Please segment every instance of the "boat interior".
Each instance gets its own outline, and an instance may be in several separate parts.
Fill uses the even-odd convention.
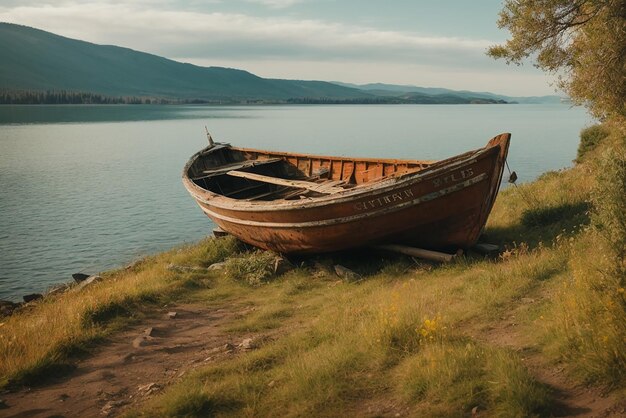
[[[223,144],[216,144],[211,148],[202,151],[187,169],[187,175],[196,184],[202,188],[229,198],[253,201],[292,200],[329,195],[369,183],[404,174],[420,171],[432,165],[434,161],[389,160],[379,159],[358,159],[338,157],[328,157],[264,151],[233,147]]]

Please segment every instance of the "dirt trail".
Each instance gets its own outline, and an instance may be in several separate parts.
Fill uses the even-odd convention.
[[[549,386],[552,390],[552,395],[555,401],[551,411],[551,416],[558,417],[578,417],[582,418],[591,417],[599,418],[612,417],[626,417],[626,400],[619,399],[614,395],[609,394],[601,388],[584,386],[575,382],[567,374],[564,368],[553,364],[543,357],[538,348],[524,336],[516,320],[536,303],[540,303],[541,298],[551,297],[536,291],[535,294],[522,298],[512,307],[508,314],[502,317],[499,321],[491,323],[486,327],[471,332],[472,337],[491,345],[516,351],[532,375],[540,382]]]
[[[253,308],[235,310],[235,308],[222,309],[193,305],[181,305],[158,312],[156,316],[110,338],[108,342],[96,350],[89,358],[79,362],[76,369],[70,375],[44,386],[27,389],[0,395],[8,407],[0,410],[0,417],[47,417],[54,416],[77,417],[115,416],[133,407],[137,407],[194,368],[235,355],[246,348],[238,346],[244,338],[233,339],[225,330],[225,326],[233,320],[240,318]],[[167,315],[172,311],[177,313],[173,319]]]

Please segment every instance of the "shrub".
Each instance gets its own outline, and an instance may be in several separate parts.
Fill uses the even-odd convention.
[[[246,283],[253,286],[257,286],[269,281],[274,275],[274,262],[276,258],[276,254],[268,251],[256,251],[246,256],[231,258],[226,261],[225,270],[226,275],[232,279]]]
[[[604,126],[600,125],[593,125],[593,126],[583,129],[580,134],[580,141],[575,162],[580,163],[585,155],[592,150],[596,148],[598,144],[602,142],[609,134],[609,132]]]
[[[204,266],[209,266],[214,263],[221,262],[239,252],[242,246],[241,242],[232,236],[226,236],[226,237],[210,239],[206,241],[203,254],[201,256],[200,264]]]
[[[600,233],[606,240],[614,266],[615,273],[622,276],[622,285],[624,285],[624,275],[626,271],[626,218],[626,150],[622,147],[615,147],[604,154],[598,168],[598,181],[592,196],[594,205],[593,221]]]

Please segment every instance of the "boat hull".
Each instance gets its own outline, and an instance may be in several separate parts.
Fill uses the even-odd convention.
[[[204,190],[188,179],[184,180],[185,185],[206,215],[224,230],[245,242],[258,247],[283,253],[321,253],[385,243],[403,244],[434,249],[450,249],[467,248],[477,241],[494,202],[501,180],[504,163],[508,149],[510,134],[503,134],[492,139],[486,147],[463,157],[450,159],[428,169],[358,187],[323,199],[308,199],[280,204],[234,201]]]

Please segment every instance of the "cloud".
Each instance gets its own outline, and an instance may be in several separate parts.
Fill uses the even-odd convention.
[[[338,59],[344,56],[367,59],[384,58],[404,61],[424,59],[424,53],[432,60],[438,55],[444,59],[452,52],[466,56],[473,55],[482,55],[490,41],[455,38],[418,36],[414,34],[368,28],[323,21],[275,17],[259,17],[236,13],[205,12],[156,9],[133,4],[89,2],[85,4],[65,3],[59,6],[25,6],[0,10],[0,20],[30,25],[64,35],[99,43],[118,44],[156,53],[165,53],[170,56],[177,51],[188,57],[229,57],[254,55],[272,57],[319,57],[326,56],[330,59]],[[295,0],[253,0],[281,4],[291,3]]]
[[[271,8],[278,9],[286,8],[302,2],[304,0],[247,0],[248,2],[261,4]]]

